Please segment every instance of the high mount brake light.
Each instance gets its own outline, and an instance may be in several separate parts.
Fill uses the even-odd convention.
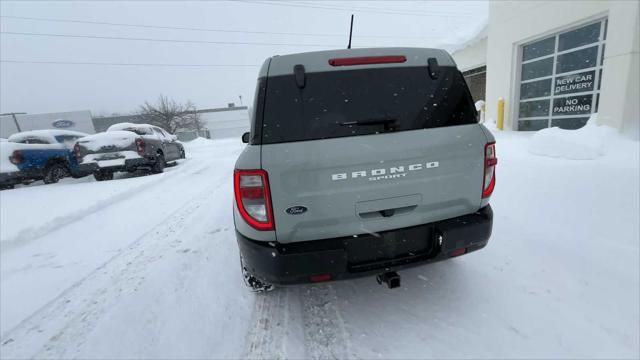
[[[402,63],[406,62],[406,57],[401,55],[396,56],[375,56],[361,57],[341,58],[337,58],[329,59],[328,62],[331,66],[344,66],[363,65],[374,64],[397,63]]]
[[[495,168],[497,164],[497,160],[495,148],[495,142],[485,144],[484,168],[483,185],[482,198],[488,198],[492,193],[495,187],[495,181],[496,183],[495,174]]]
[[[245,222],[257,230],[264,231],[275,230],[269,187],[267,171],[259,170],[235,170],[234,175],[234,190],[237,208]]]

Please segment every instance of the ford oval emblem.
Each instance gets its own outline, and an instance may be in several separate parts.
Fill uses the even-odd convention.
[[[52,124],[53,127],[58,128],[68,128],[74,126],[75,124],[73,121],[64,119],[57,119],[59,120],[55,120]]]
[[[306,207],[302,206],[294,206],[286,209],[285,212],[291,215],[298,215],[304,213],[308,210]]]

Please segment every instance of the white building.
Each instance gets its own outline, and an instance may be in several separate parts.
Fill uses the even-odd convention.
[[[15,115],[15,121],[12,115],[6,115],[0,116],[0,138],[7,138],[13,134],[21,131],[51,129],[61,129],[77,131],[91,134],[95,133],[94,125],[92,119],[90,111],[87,110],[83,111],[77,111],[53,113],[33,114],[21,114]]]
[[[233,104],[229,104],[229,107],[224,108],[202,109],[196,110],[203,125],[203,129],[198,132],[194,130],[184,129],[177,129],[176,134],[180,140],[187,141],[192,140],[199,136],[204,137],[208,137],[214,139],[234,137],[240,139],[243,133],[249,131],[250,123],[248,109],[245,105],[237,107]],[[123,115],[104,117],[98,117],[93,119],[93,124],[98,132],[105,131],[110,126],[117,123],[127,122],[136,123],[144,123],[146,120],[139,115],[134,114],[132,115]]]
[[[210,137],[213,139],[233,137],[240,138],[244,132],[249,132],[250,124],[248,109],[245,105],[238,107],[229,105],[231,106],[226,108],[207,109],[197,110],[201,121],[206,129],[209,130]]]
[[[464,73],[477,100],[478,95],[472,83],[486,72],[486,104],[487,118],[497,119],[497,103],[499,98],[505,99],[505,128],[516,130],[535,130],[551,126],[573,129],[583,126],[591,113],[598,112],[598,122],[618,128],[638,139],[640,116],[640,77],[639,48],[640,26],[638,1],[494,1],[490,3],[488,28],[452,54],[460,69]]]

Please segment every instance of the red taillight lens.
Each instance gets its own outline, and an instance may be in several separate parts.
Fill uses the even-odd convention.
[[[485,144],[485,155],[484,170],[483,187],[482,198],[490,197],[494,189],[496,180],[495,177],[495,168],[497,164],[497,160],[495,148],[495,142]]]
[[[15,165],[19,164],[24,160],[22,152],[18,150],[15,150],[9,158],[10,162]]]
[[[267,173],[263,170],[235,170],[234,175],[234,189],[237,207],[243,219],[251,226],[256,229],[261,231],[274,230],[274,225]]]
[[[449,253],[450,258],[451,257],[455,257],[463,255],[466,253],[466,248],[459,248],[461,249],[457,249]]]
[[[145,143],[143,139],[142,138],[138,138],[135,140],[137,151],[137,153],[141,156],[143,156],[145,151]]]
[[[328,63],[332,66],[344,66],[361,65],[374,64],[397,63],[402,63],[406,62],[406,57],[401,55],[396,56],[376,56],[362,57],[340,58],[329,59]]]
[[[76,159],[79,161],[82,159],[81,152],[80,144],[76,143],[73,148]]]
[[[314,275],[310,276],[310,281],[313,282],[322,282],[331,280],[331,274],[323,274],[319,275]]]

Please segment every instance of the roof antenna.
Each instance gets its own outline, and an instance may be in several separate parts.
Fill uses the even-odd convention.
[[[349,37],[349,41],[347,49],[351,49],[352,34],[353,26],[354,15],[352,13],[351,18],[350,30]]]

